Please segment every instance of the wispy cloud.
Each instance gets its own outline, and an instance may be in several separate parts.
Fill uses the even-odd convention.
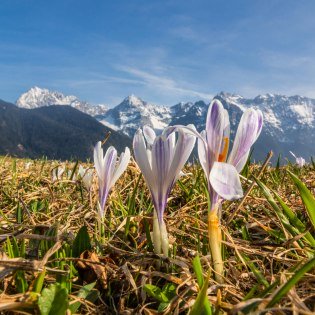
[[[135,77],[142,80],[143,84],[152,89],[159,89],[161,92],[166,93],[172,92],[179,96],[185,97],[189,96],[194,98],[197,97],[207,100],[211,99],[214,95],[191,89],[189,86],[189,84],[185,83],[181,85],[173,79],[169,77],[158,75],[144,71],[140,69],[127,66],[118,66],[117,69]]]

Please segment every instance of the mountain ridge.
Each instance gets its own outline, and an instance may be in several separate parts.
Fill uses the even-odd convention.
[[[292,158],[288,151],[294,151],[299,155],[307,157],[315,155],[315,99],[297,95],[289,96],[278,94],[267,93],[251,98],[246,98],[240,95],[226,92],[220,92],[214,98],[219,99],[223,105],[229,112],[231,123],[231,137],[233,140],[239,120],[242,114],[247,108],[252,107],[262,110],[264,117],[264,125],[262,134],[255,147],[256,152],[254,156],[262,160],[268,150],[273,150],[276,156],[281,152],[285,157]],[[143,125],[148,124],[159,132],[164,128],[170,125],[179,124],[194,124],[199,131],[205,128],[205,124],[206,116],[209,104],[203,101],[191,102],[181,102],[171,106],[162,106],[149,103],[134,95],[130,95],[117,105],[101,114],[92,115],[104,125],[112,129],[123,133],[131,138],[137,129]]]

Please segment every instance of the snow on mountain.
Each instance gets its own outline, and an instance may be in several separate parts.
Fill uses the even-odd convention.
[[[51,91],[47,89],[43,89],[35,86],[25,93],[20,96],[16,102],[16,104],[18,107],[30,109],[35,108],[46,106],[55,105],[68,105],[81,111],[92,116],[100,115],[104,114],[107,110],[107,106],[101,104],[99,105],[92,105],[84,101],[80,101],[76,96],[66,96],[59,92],[55,91]]]
[[[121,102],[120,104],[113,108],[108,110],[105,114],[96,117],[100,122],[109,127],[115,130],[121,130],[125,134],[132,137],[138,128],[146,124],[149,125],[158,131],[164,129],[168,125],[172,118],[172,111],[170,107],[160,106],[148,103],[139,98],[134,95],[130,95]]]

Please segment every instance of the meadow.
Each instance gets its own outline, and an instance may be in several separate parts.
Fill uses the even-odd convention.
[[[97,212],[98,194],[98,185],[95,174],[91,188],[87,189],[78,174],[79,163],[51,161],[46,159],[31,160],[0,157],[0,310],[2,314],[200,314],[315,314],[315,199],[315,164],[308,164],[302,168],[289,164],[284,167],[247,163],[242,172],[242,184],[245,193],[243,199],[223,202],[221,228],[223,233],[222,252],[224,263],[224,283],[216,282],[210,256],[207,226],[208,203],[207,198],[207,184],[201,167],[196,163],[185,167],[183,176],[177,182],[169,198],[164,216],[169,236],[169,256],[154,254],[151,233],[153,207],[149,191],[138,167],[133,160],[112,190],[106,204],[104,222],[100,222]],[[59,167],[64,167],[66,171],[58,178],[52,178],[52,173]],[[93,169],[93,163],[85,163],[84,167]]]

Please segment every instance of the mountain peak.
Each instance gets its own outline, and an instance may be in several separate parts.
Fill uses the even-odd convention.
[[[16,106],[23,108],[30,109],[47,106],[56,105],[67,105],[77,109],[92,116],[104,114],[108,110],[104,105],[100,105],[94,106],[84,101],[80,101],[76,96],[70,95],[67,96],[60,92],[34,86],[26,92],[21,95],[16,102]]]
[[[124,102],[127,102],[131,104],[131,105],[140,106],[138,105],[143,105],[145,103],[141,98],[136,96],[137,95],[132,94],[128,96],[124,99]]]

